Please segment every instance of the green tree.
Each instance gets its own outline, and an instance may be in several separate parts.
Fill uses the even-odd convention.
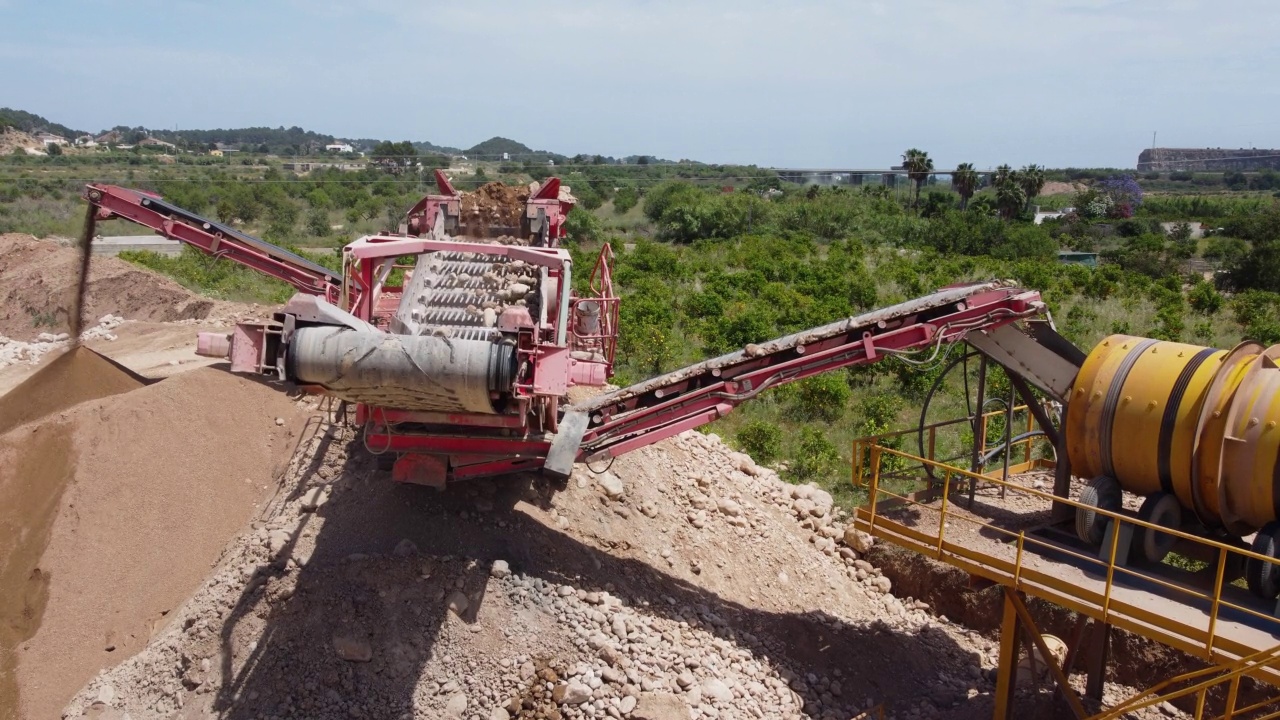
[[[1007,220],[1016,217],[1023,209],[1027,201],[1025,191],[1017,178],[1016,174],[1011,174],[1007,180],[996,187],[996,205],[1002,217]]]
[[[57,143],[49,143],[46,147],[46,153],[50,156],[61,156],[63,153],[62,147]]]
[[[327,213],[323,210],[316,208],[309,212],[306,223],[308,232],[313,236],[318,237],[327,237],[330,233],[331,229]]]
[[[628,212],[638,204],[639,200],[639,195],[636,189],[632,187],[622,187],[616,193],[614,199],[614,211],[618,214],[624,214]]]
[[[272,204],[268,209],[268,225],[266,234],[270,239],[279,240],[286,239],[293,234],[300,215],[300,211],[297,205],[286,199]]]
[[[978,185],[979,177],[972,163],[960,163],[952,177],[952,185],[961,198],[960,206],[961,210],[967,209],[969,201],[976,191]]]
[[[997,167],[992,177],[992,186],[997,187],[1007,184],[1010,180],[1014,172],[1009,164],[1003,164]]]
[[[407,141],[396,143],[388,141],[382,141],[375,146],[372,153],[373,164],[388,172],[397,174],[412,166],[417,157],[417,151],[411,142]]]
[[[1029,164],[1017,172],[1017,180],[1026,197],[1025,201],[1026,205],[1025,209],[1029,212],[1032,201],[1040,194],[1045,184],[1044,168],[1034,164]]]
[[[913,205],[918,205],[921,189],[924,183],[928,178],[934,167],[933,161],[926,152],[915,148],[910,148],[902,155],[903,167],[909,178],[915,185]]]

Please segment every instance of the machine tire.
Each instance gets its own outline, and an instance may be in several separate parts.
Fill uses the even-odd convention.
[[[1247,558],[1245,566],[1245,576],[1249,589],[1256,595],[1268,601],[1275,600],[1280,593],[1280,566],[1253,558]],[[1270,558],[1280,558],[1280,523],[1273,521],[1268,523],[1257,532],[1251,547],[1252,551]]]
[[[1086,506],[1077,508],[1076,515],[1076,531],[1079,538],[1093,547],[1101,545],[1109,519],[1094,512],[1090,507],[1110,511],[1118,511],[1121,507],[1122,492],[1119,483],[1112,478],[1105,476],[1098,476],[1089,481],[1080,493],[1079,502]]]
[[[1176,497],[1169,493],[1159,492],[1146,497],[1139,511],[1139,519],[1165,527],[1176,529],[1180,528],[1182,520],[1182,508]],[[1143,557],[1150,562],[1157,563],[1162,562],[1178,540],[1175,536],[1146,528],[1141,528],[1141,541],[1140,546]]]

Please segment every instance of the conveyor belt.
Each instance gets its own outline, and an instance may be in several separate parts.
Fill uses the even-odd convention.
[[[179,217],[191,224],[206,226],[206,230],[213,230],[223,235],[232,237],[275,259],[303,268],[312,273],[328,277],[332,284],[341,286],[342,278],[340,274],[281,247],[241,232],[229,226],[195,214],[168,203],[162,199],[139,194],[141,204],[171,216]]]

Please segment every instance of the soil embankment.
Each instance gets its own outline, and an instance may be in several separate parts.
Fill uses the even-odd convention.
[[[68,331],[79,262],[79,252],[75,249],[23,234],[0,234],[0,335],[28,341],[41,332],[58,333]],[[114,313],[128,319],[166,322],[210,317],[229,304],[198,296],[173,281],[112,257],[97,256],[92,259],[84,316],[91,322],[107,313]]]

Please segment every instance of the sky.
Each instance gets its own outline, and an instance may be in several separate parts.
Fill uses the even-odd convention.
[[[770,0],[557,0],[550,2],[394,0],[0,0],[0,105],[23,109],[69,126],[94,131],[117,125],[192,128],[294,125],[341,137],[423,140],[465,148],[497,134],[553,152],[633,155],[781,167],[880,168],[896,163],[909,146],[928,151],[939,170],[970,161],[980,168],[1035,163],[1052,167],[1135,167],[1138,153],[1154,141],[1161,147],[1280,147],[1279,3],[1274,0]]]

